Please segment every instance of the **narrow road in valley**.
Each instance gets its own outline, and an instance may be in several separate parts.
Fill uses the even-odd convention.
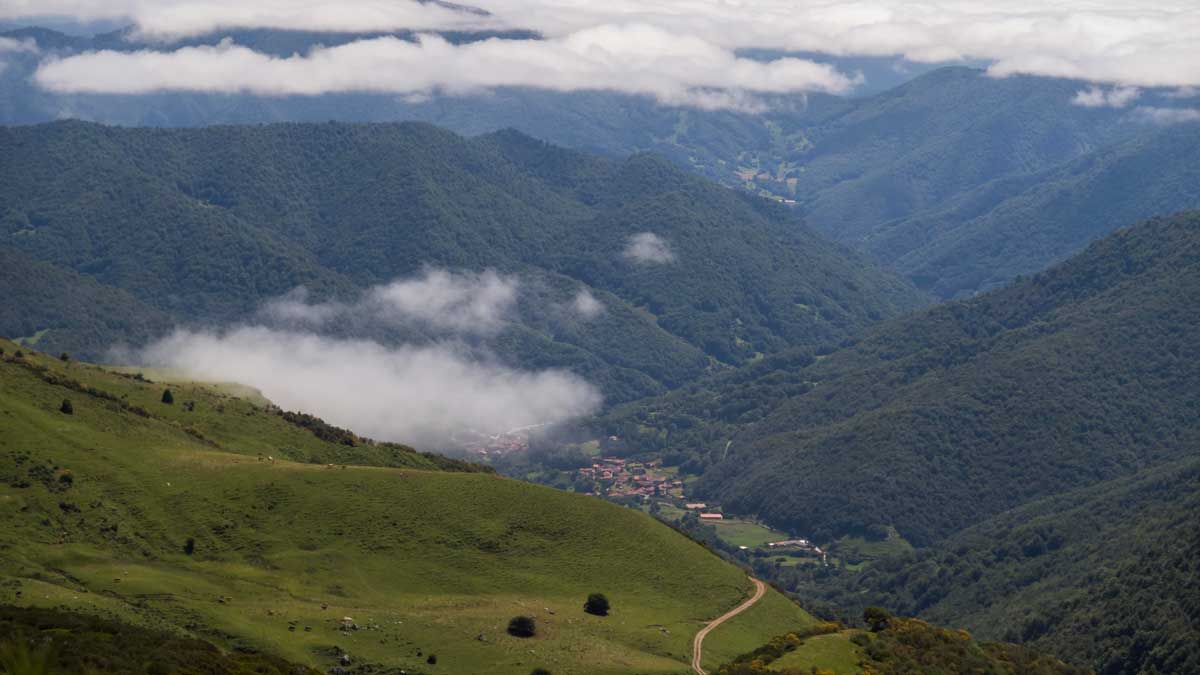
[[[754,594],[747,600],[733,609],[710,622],[696,634],[693,644],[693,651],[692,668],[697,675],[708,675],[702,666],[702,644],[707,634],[723,623],[750,608],[764,596],[766,588],[764,583],[751,577],[750,579],[755,586]]]

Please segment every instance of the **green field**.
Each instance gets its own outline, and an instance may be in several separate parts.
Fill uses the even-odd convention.
[[[794,669],[802,671],[809,671],[813,669],[831,671],[839,675],[853,675],[860,671],[859,663],[862,658],[862,649],[849,640],[858,631],[847,630],[840,632],[806,638],[801,646],[795,650],[786,654],[772,663],[772,669]]]
[[[458,467],[398,446],[332,444],[252,403],[199,385],[173,384],[174,405],[160,403],[163,386],[34,353],[14,361],[15,344],[0,340],[6,355],[0,362],[0,604],[62,606],[207,639],[225,648],[258,649],[325,670],[342,649],[358,662],[445,673],[526,673],[539,665],[557,673],[686,673],[692,635],[704,622],[742,601],[752,587],[742,572],[645,514],[594,499],[480,473],[436,469]],[[759,606],[708,636],[705,653],[726,655],[812,620],[805,612],[773,592]],[[522,640],[504,634],[509,617],[531,615],[540,625],[537,637]],[[610,617],[593,617],[580,611],[586,594],[606,592],[614,607]],[[351,617],[359,630],[341,630],[341,618]],[[73,415],[58,411],[64,397],[72,400]]]
[[[865,563],[885,557],[906,553],[913,550],[912,545],[901,536],[893,527],[889,527],[886,538],[875,540],[859,537],[844,536],[829,547],[830,554],[842,560],[850,569],[858,569]]]
[[[718,536],[725,541],[736,546],[745,546],[749,548],[755,548],[773,541],[780,541],[790,538],[787,534],[752,521],[733,518],[727,518],[723,520],[711,523],[716,529]]]

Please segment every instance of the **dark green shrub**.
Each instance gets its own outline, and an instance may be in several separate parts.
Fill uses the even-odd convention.
[[[607,616],[610,610],[610,604],[605,595],[598,593],[593,593],[588,596],[584,606],[584,612],[598,616]]]
[[[514,637],[526,638],[533,637],[536,633],[536,625],[533,618],[525,616],[518,616],[511,619],[507,628],[507,632]]]
[[[162,395],[161,402],[165,404],[174,404],[174,398],[172,393],[170,389],[165,389]]]
[[[63,414],[72,415],[73,413],[73,405],[69,399],[63,399],[63,400],[60,406],[60,410]]]

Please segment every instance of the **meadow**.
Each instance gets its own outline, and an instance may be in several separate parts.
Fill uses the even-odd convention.
[[[322,669],[338,663],[346,653],[353,664],[379,664],[418,672],[525,673],[538,666],[556,673],[686,673],[692,635],[708,620],[740,602],[752,587],[743,572],[648,515],[596,499],[502,478],[458,463],[443,463],[399,445],[330,443],[273,411],[208,386],[191,383],[158,383],[32,352],[15,359],[17,344],[0,342],[0,603],[73,609],[207,640],[225,649],[259,650]],[[710,635],[704,646],[717,659],[812,621],[804,611],[773,591],[759,606]],[[516,614],[534,617],[539,633],[529,640],[508,636],[504,626]],[[611,615],[597,618],[581,611],[589,592],[604,592],[613,603]],[[162,403],[162,391],[170,387],[175,403]],[[59,411],[64,397],[72,402],[72,414]]]

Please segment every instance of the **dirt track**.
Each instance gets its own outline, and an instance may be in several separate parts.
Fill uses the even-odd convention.
[[[708,675],[702,666],[702,644],[704,639],[710,632],[721,624],[748,609],[760,600],[765,595],[765,584],[757,579],[751,578],[755,586],[755,592],[750,598],[733,609],[710,622],[696,634],[693,643],[693,651],[692,668],[697,675]]]

